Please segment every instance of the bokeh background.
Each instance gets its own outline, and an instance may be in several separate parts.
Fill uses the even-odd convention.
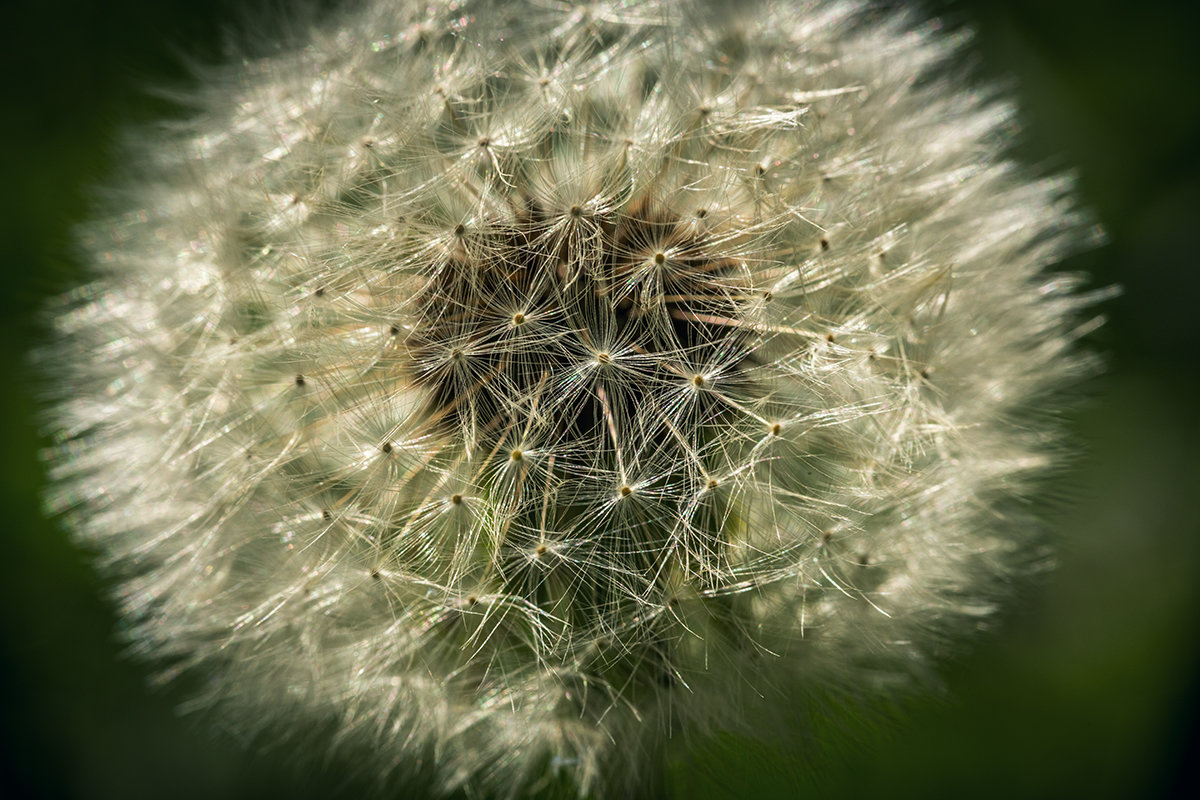
[[[677,760],[669,782],[679,797],[1180,798],[1199,788],[1196,745],[1200,654],[1200,155],[1200,3],[1157,0],[928,0],[924,10],[977,33],[962,67],[983,78],[1009,81],[1021,102],[1023,139],[1018,155],[1049,173],[1071,168],[1078,176],[1081,194],[1109,234],[1109,244],[1063,266],[1092,273],[1094,287],[1119,284],[1124,294],[1102,308],[1110,320],[1087,344],[1107,354],[1107,371],[1088,384],[1068,423],[1082,451],[1075,466],[1054,478],[1045,512],[1060,542],[1059,568],[1047,580],[1024,587],[1021,600],[959,660],[945,666],[946,691],[869,710],[823,708],[813,713],[815,734],[798,742],[756,744],[721,739]],[[41,335],[40,307],[85,274],[72,249],[71,227],[89,214],[89,190],[114,172],[114,137],[124,126],[180,112],[151,87],[188,86],[187,59],[219,61],[224,32],[251,10],[269,32],[285,0],[216,0],[207,4],[143,0],[10,0],[0,18],[0,474],[0,798],[320,798],[358,795],[366,785],[348,763],[324,763],[278,749],[243,748],[234,734],[179,714],[180,690],[148,688],[145,667],[121,657],[111,605],[87,558],[38,507],[44,476],[36,418],[38,381],[26,357]]]

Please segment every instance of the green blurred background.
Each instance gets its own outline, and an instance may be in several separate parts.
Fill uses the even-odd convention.
[[[1091,272],[1095,286],[1121,284],[1125,294],[1103,308],[1111,320],[1088,344],[1109,354],[1108,371],[1085,387],[1088,399],[1069,419],[1084,453],[1073,470],[1054,478],[1053,495],[1068,499],[1045,509],[1061,540],[1059,568],[1045,583],[1027,587],[1022,600],[962,659],[946,666],[947,692],[873,710],[866,725],[855,712],[819,714],[819,735],[783,749],[722,740],[678,763],[671,774],[676,795],[703,797],[899,797],[1148,798],[1184,796],[1197,787],[1196,715],[1200,707],[1200,527],[1198,517],[1200,445],[1200,335],[1200,4],[1093,0],[931,0],[924,8],[978,32],[966,62],[980,77],[1012,79],[1022,104],[1023,158],[1048,170],[1076,169],[1083,197],[1107,230],[1111,243],[1064,266]],[[0,798],[221,798],[357,796],[363,788],[350,764],[311,762],[297,771],[285,751],[245,752],[234,735],[178,715],[179,690],[149,690],[144,667],[120,657],[112,609],[86,558],[38,508],[43,474],[35,412],[36,379],[26,364],[26,352],[38,339],[40,305],[83,275],[72,252],[70,228],[89,213],[87,186],[101,184],[113,168],[112,143],[121,126],[179,112],[145,88],[187,84],[184,56],[218,61],[223,28],[246,10],[286,6],[259,0],[183,4],[159,0],[20,0],[0,17],[4,99],[0,152],[7,189],[0,193],[0,708]]]

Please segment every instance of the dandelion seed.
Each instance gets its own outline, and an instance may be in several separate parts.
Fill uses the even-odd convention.
[[[944,638],[972,630],[1012,577],[1040,558],[1036,524],[1018,509],[1055,455],[1047,407],[1090,364],[1071,347],[1088,297],[1042,270],[1087,240],[1066,179],[1034,180],[1006,158],[1012,110],[946,69],[961,39],[840,0],[795,5],[764,0],[720,11],[691,0],[608,3],[366,2],[293,51],[205,76],[193,122],[138,148],[133,211],[85,232],[99,278],[64,301],[45,366],[63,385],[52,416],[60,435],[50,502],[118,575],[123,616],[138,653],[205,674],[206,699],[241,729],[311,729],[310,721],[337,721],[330,748],[365,744],[382,776],[416,773],[435,754],[433,791],[520,796],[554,778],[589,796],[633,794],[670,736],[754,730],[825,688],[866,689],[921,674]]]

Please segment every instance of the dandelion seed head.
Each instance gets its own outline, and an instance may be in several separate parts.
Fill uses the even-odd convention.
[[[378,754],[379,773],[411,771],[434,751],[437,789],[521,794],[553,772],[584,794],[625,795],[652,766],[671,735],[747,730],[823,688],[864,692],[910,680],[993,608],[1005,583],[1043,557],[1036,524],[1019,507],[1056,454],[1048,409],[1089,363],[1075,352],[1078,280],[1043,272],[1086,238],[1065,179],[1034,179],[1008,159],[1011,107],[947,69],[962,39],[848,2],[750,3],[721,11],[695,2],[467,3],[371,3],[315,32],[304,47],[208,75],[192,122],[136,147],[151,170],[129,182],[129,213],[96,223],[83,234],[99,277],[63,301],[46,368],[63,379],[52,417],[59,432],[50,502],[119,577],[118,597],[138,653],[211,676],[203,701],[248,728],[338,719],[332,747],[361,745]]]

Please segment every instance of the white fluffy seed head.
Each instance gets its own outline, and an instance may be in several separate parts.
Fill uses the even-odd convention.
[[[1063,180],[1030,181],[1007,160],[1009,106],[961,86],[945,66],[960,40],[843,2],[739,4],[735,12],[682,2],[559,4],[370,2],[301,49],[207,77],[201,117],[142,148],[151,169],[131,190],[130,211],[87,232],[100,277],[68,298],[47,367],[61,377],[53,503],[121,576],[120,600],[139,653],[209,675],[210,700],[247,726],[338,719],[337,743],[367,744],[385,774],[435,753],[438,788],[520,793],[557,771],[583,794],[631,791],[669,732],[749,728],[818,685],[871,691],[919,672],[949,637],[990,613],[998,585],[1041,557],[1033,525],[1016,507],[1053,454],[1045,402],[1087,367],[1071,350],[1079,298],[1070,279],[1041,273],[1084,237]]]

